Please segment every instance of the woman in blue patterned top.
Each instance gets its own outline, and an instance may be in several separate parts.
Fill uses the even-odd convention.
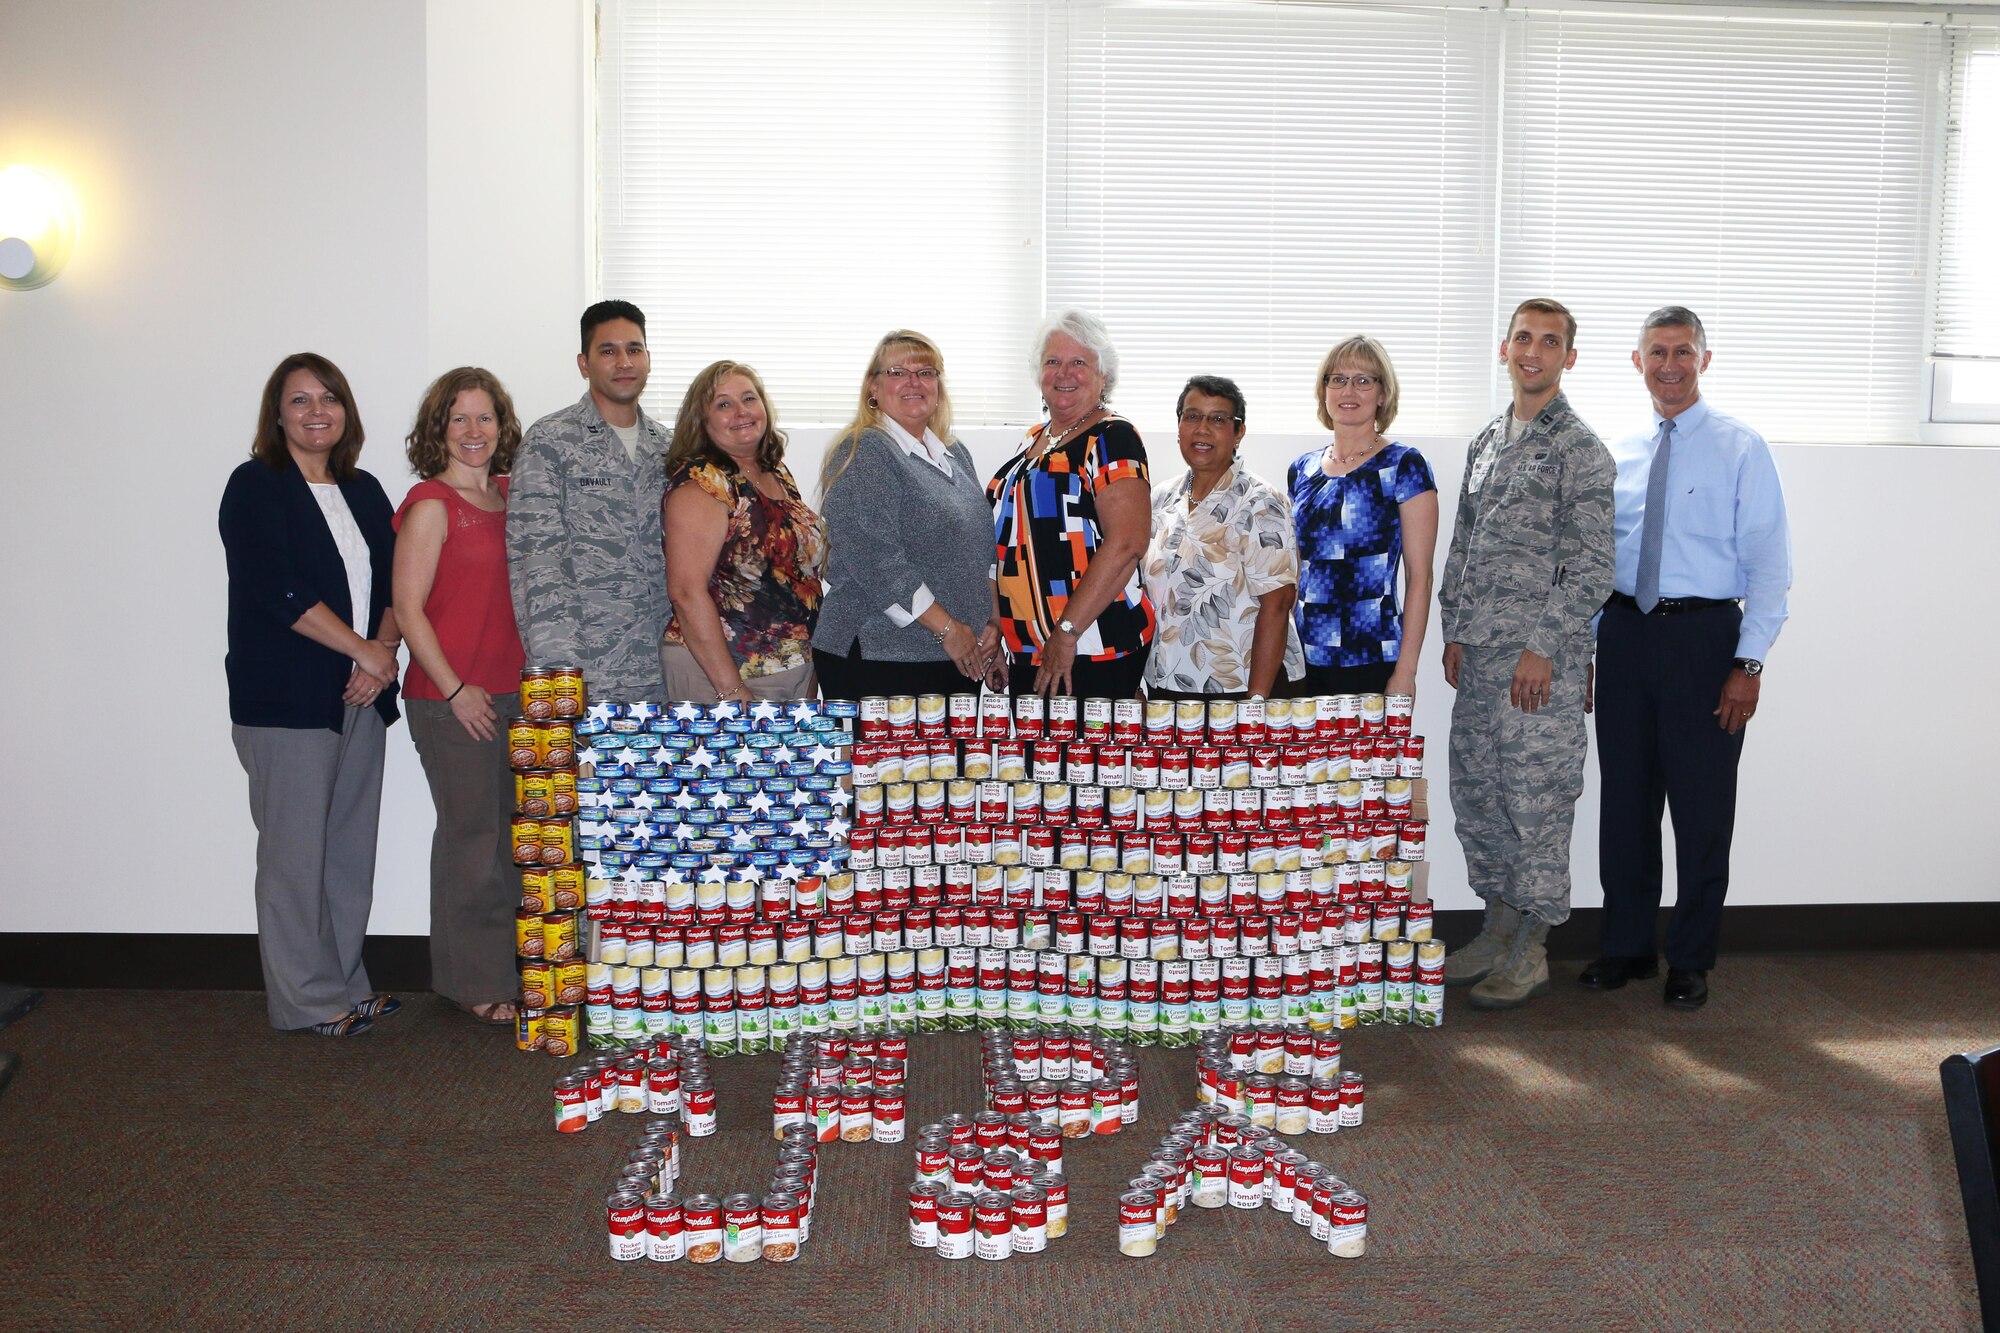
[[[1385,437],[1398,407],[1398,383],[1386,350],[1373,339],[1359,334],[1336,345],[1323,360],[1318,377],[1320,421],[1334,432],[1333,441],[1293,462],[1288,477],[1300,566],[1296,620],[1308,665],[1300,693],[1414,693],[1417,667],[1432,599],[1434,554],[1438,527],[1438,499],[1431,469],[1420,453]],[[1406,566],[1405,589],[1398,597],[1398,565]]]

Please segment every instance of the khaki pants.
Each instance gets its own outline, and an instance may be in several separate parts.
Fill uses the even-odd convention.
[[[668,701],[711,704],[719,701],[720,696],[691,652],[684,645],[662,642],[661,659]],[[773,701],[787,701],[804,698],[813,673],[812,666],[808,663],[786,671],[746,678],[744,682],[756,699]]]

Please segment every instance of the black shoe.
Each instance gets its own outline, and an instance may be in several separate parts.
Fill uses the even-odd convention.
[[[1578,979],[1583,986],[1599,990],[1616,990],[1634,979],[1650,979],[1658,975],[1658,961],[1654,956],[1641,957],[1603,956],[1585,966]]]
[[[1709,989],[1706,979],[1706,971],[1674,968],[1670,967],[1664,993],[1665,1002],[1668,1006],[1685,1010],[1693,1010],[1702,1007],[1709,998]]]

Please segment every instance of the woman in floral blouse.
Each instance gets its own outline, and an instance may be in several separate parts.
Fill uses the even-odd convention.
[[[819,603],[825,552],[824,529],[782,461],[785,442],[759,376],[748,365],[720,360],[697,374],[683,398],[667,456],[663,527],[668,590],[674,608],[661,649],[666,688],[672,699],[698,702],[809,698],[815,691],[810,640]]]
[[[1246,422],[1243,395],[1234,382],[1222,377],[1196,376],[1186,384],[1177,406],[1180,451],[1190,470],[1177,483],[1154,492],[1152,540],[1145,566],[1147,589],[1160,621],[1147,673],[1148,697],[1177,699],[1267,697],[1304,672],[1304,660],[1291,617],[1298,575],[1289,504],[1275,489],[1236,462]]]

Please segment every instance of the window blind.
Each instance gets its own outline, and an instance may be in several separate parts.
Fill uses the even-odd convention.
[[[852,416],[872,344],[893,327],[914,327],[940,344],[959,420],[1027,419],[1035,399],[1022,344],[1041,313],[1042,5],[1038,0],[872,0],[867,6],[812,0],[603,0],[599,8],[599,282],[603,295],[633,300],[647,312],[653,360],[646,409],[670,421],[692,374],[716,359],[744,360],[760,370],[783,423],[843,423]]]
[[[2000,359],[2000,246],[1994,243],[1996,219],[2000,219],[2000,29],[1961,29],[1952,33],[1951,90],[1946,126],[1945,177],[1939,236],[1939,267],[1932,350],[1939,357]]]
[[[1106,320],[1125,365],[1115,401],[1136,420],[1165,422],[1188,375],[1227,374],[1245,388],[1251,430],[1318,431],[1315,372],[1329,346],[1362,331],[1385,343],[1403,383],[1398,432],[1462,431],[1483,414],[1491,335],[1494,69],[1498,22],[1489,12],[1236,2],[1182,3],[1075,0],[1053,20],[1049,55],[1048,305],[1086,307]]]
[[[1575,406],[1609,439],[1645,413],[1643,389],[1628,357],[1644,314],[1669,302],[1690,306],[1704,319],[1716,360],[1705,387],[1711,400],[1775,438],[1803,442],[1913,441],[1922,406],[1917,357],[1924,335],[1929,126],[1942,40],[1938,29],[1913,22],[1796,22],[1702,14],[1614,14],[1513,10],[1508,14],[1499,240],[1499,318],[1527,295],[1553,295],[1578,315],[1580,358],[1564,382]]]

